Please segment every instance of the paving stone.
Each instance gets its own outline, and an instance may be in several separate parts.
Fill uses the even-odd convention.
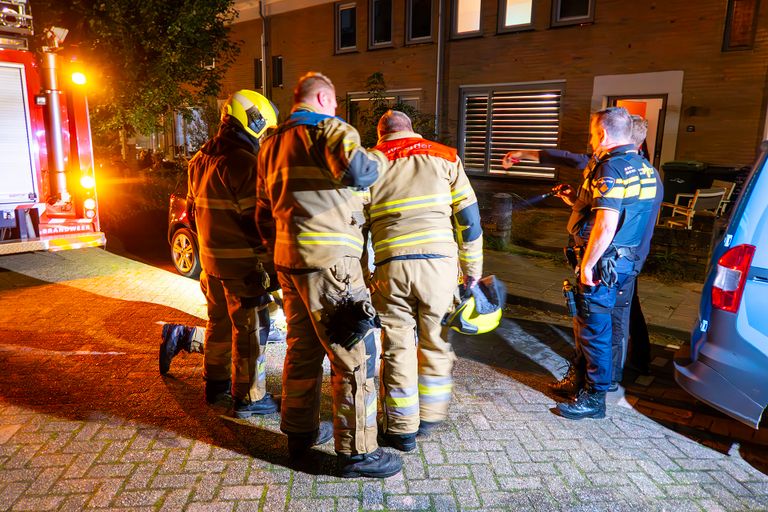
[[[429,496],[421,495],[393,495],[386,497],[386,505],[389,510],[429,510],[431,507]]]

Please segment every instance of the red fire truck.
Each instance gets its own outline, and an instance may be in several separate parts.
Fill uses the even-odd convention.
[[[0,254],[45,250],[52,251],[105,245],[105,236],[100,230],[88,107],[84,89],[84,75],[72,66],[72,57],[62,45],[67,30],[54,28],[44,31],[46,46],[35,52],[29,49],[33,18],[28,13],[26,0],[0,0]]]

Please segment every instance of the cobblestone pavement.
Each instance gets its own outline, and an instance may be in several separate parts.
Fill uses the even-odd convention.
[[[457,355],[455,397],[448,422],[404,459],[405,473],[384,481],[340,479],[334,475],[331,445],[317,449],[317,463],[309,473],[288,468],[285,437],[279,433],[277,415],[244,421],[229,419],[225,410],[207,407],[203,400],[200,355],[179,355],[165,379],[157,373],[157,350],[161,322],[201,323],[202,301],[196,282],[95,249],[64,253],[5,256],[0,263],[0,510],[339,510],[768,510],[768,464],[761,441],[733,443],[741,426],[697,405],[686,411],[670,382],[669,365],[656,364],[656,394],[630,383],[625,396],[613,396],[608,420],[572,422],[551,414],[555,401],[545,393],[545,386],[560,369],[572,343],[569,328],[518,310],[496,332],[472,339],[454,336]],[[269,345],[268,388],[277,393],[284,346]],[[324,411],[329,411],[328,389],[324,390]],[[712,419],[730,426],[716,430]],[[672,407],[660,399],[679,399]],[[670,355],[659,348],[661,361]],[[639,407],[642,401],[658,407]]]

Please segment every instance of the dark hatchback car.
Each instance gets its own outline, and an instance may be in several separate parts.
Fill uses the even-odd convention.
[[[698,324],[693,328],[689,354],[680,354],[675,361],[675,378],[679,385],[694,396],[747,425],[758,428],[768,406],[768,169],[768,141],[763,143],[761,154],[750,173],[723,235],[713,249],[707,278],[703,288],[699,310]]]
[[[197,237],[188,220],[186,212],[186,181],[182,179],[170,197],[168,220],[168,240],[170,245],[172,261],[178,273],[186,277],[195,278],[199,277],[201,270]]]

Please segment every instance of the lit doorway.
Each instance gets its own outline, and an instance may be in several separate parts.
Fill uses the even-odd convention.
[[[614,96],[608,98],[608,104],[612,106],[617,106],[626,108],[630,114],[639,115],[648,121],[648,130],[646,138],[647,150],[647,156],[655,168],[660,169],[663,141],[664,125],[666,114],[667,94],[656,96]]]

